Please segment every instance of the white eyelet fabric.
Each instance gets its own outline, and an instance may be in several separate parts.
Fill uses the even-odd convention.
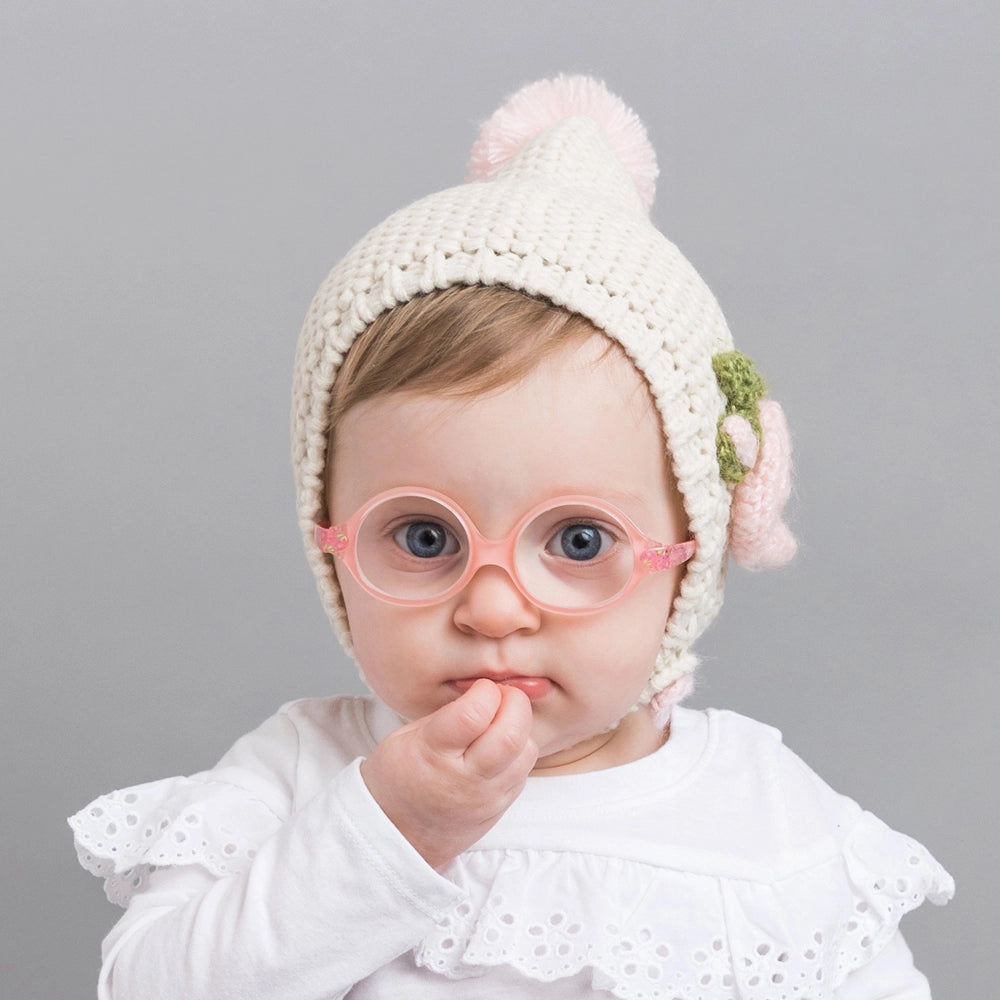
[[[548,983],[588,971],[593,988],[627,1000],[732,1000],[828,1000],[848,975],[881,951],[896,932],[900,918],[928,898],[942,904],[950,895],[950,878],[922,846],[892,831],[871,814],[863,814],[841,852],[776,882],[698,875],[615,858],[540,851],[471,853],[450,875],[470,894],[417,950],[417,963],[452,979],[481,976],[483,967],[510,966],[528,978]]]
[[[88,872],[104,879],[107,899],[125,908],[135,894],[147,888],[149,872],[155,868],[196,864],[218,877],[243,873],[254,857],[258,846],[280,828],[281,820],[269,806],[244,788],[194,776],[169,778],[119,790],[100,797],[69,819],[79,861]]]

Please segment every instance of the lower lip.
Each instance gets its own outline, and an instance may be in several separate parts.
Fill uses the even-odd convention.
[[[496,680],[495,683],[519,689],[533,702],[543,698],[552,690],[552,682],[547,678],[541,677],[516,676]],[[461,693],[465,693],[480,677],[453,681],[454,687]]]

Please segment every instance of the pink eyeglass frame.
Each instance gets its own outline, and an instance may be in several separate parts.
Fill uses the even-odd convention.
[[[624,600],[644,578],[653,573],[674,568],[689,560],[697,549],[693,539],[667,545],[645,536],[625,514],[613,506],[593,497],[578,495],[561,495],[535,505],[517,523],[505,537],[495,540],[488,539],[479,531],[470,517],[448,496],[426,488],[401,487],[379,493],[369,500],[344,522],[333,526],[316,524],[313,535],[321,551],[341,560],[357,581],[369,594],[388,603],[409,607],[426,607],[442,603],[463,589],[483,566],[497,566],[504,570],[522,595],[536,607],[556,614],[581,615],[604,610]],[[525,528],[544,511],[563,505],[584,505],[603,512],[626,528],[635,557],[631,579],[618,594],[602,603],[581,608],[566,608],[539,601],[527,591],[517,572],[514,557],[518,541]],[[432,598],[405,599],[386,594],[367,579],[358,565],[354,543],[360,525],[370,510],[383,503],[406,496],[428,499],[446,508],[464,528],[469,540],[469,557],[467,566],[457,581],[440,594]]]

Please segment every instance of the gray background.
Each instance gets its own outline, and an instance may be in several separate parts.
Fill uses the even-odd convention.
[[[798,466],[793,518],[802,549],[791,569],[757,576],[734,570],[724,613],[701,645],[706,660],[694,703],[727,706],[771,722],[828,781],[927,844],[957,878],[960,894],[944,912],[927,906],[906,920],[910,943],[941,997],[991,996],[996,910],[997,491],[998,41],[1000,17],[991,3],[418,3],[31,3],[7,0],[0,15],[2,117],[2,513],[3,995],[17,998],[92,997],[100,940],[117,913],[76,863],[63,817],[108,788],[203,768],[285,699],[359,688],[323,617],[298,540],[286,444],[293,341],[312,294],[327,270],[368,227],[411,199],[460,180],[477,123],[519,84],[562,70],[600,74],[643,116],[662,162],[655,219],[691,258],[721,300],[740,347],[758,360],[791,419]]]

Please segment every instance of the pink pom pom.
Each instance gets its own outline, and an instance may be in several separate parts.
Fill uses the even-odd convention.
[[[603,82],[590,77],[561,75],[555,79],[538,81],[519,90],[500,107],[482,127],[478,138],[471,151],[467,174],[467,181],[488,181],[529,142],[553,125],[566,118],[576,116],[590,117],[602,127],[615,153],[631,176],[647,211],[653,202],[658,171],[655,154],[641,120],[621,99],[608,91]]]
[[[760,418],[763,440],[756,464],[734,490],[731,513],[730,550],[736,562],[746,569],[759,569],[780,566],[789,561],[796,551],[796,540],[781,517],[791,489],[791,442],[783,411],[777,402],[765,400],[760,403]]]

